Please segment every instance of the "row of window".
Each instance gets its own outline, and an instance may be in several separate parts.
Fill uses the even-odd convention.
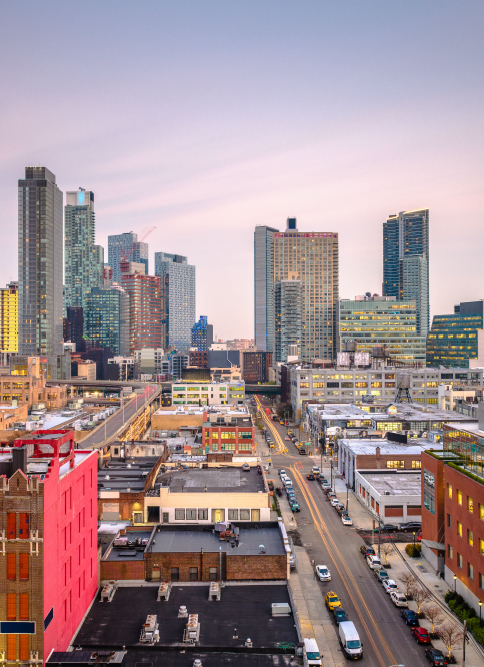
[[[405,461],[401,460],[390,460],[386,462],[386,467],[389,468],[393,469],[398,468],[396,469],[401,469],[405,468]],[[420,469],[421,467],[421,461],[416,460],[412,460],[411,464],[411,468],[414,469]]]
[[[474,511],[474,502],[472,497],[467,496],[467,510],[472,514]],[[461,490],[457,489],[456,492],[456,501],[459,505],[463,506],[463,494]],[[453,488],[451,484],[447,483],[447,495],[449,499],[453,499]],[[484,521],[484,505],[479,503],[478,506],[479,514],[479,518]]]
[[[189,567],[189,581],[199,581],[199,567]],[[209,581],[216,581],[219,579],[218,574],[218,567],[209,567]],[[179,567],[171,567],[171,582],[178,582],[180,579]]]
[[[7,553],[7,580],[16,581],[17,579],[21,581],[29,580],[29,554],[23,553],[18,554],[18,568],[17,565],[17,553]]]
[[[220,444],[220,451],[235,451],[236,447],[235,448],[235,443],[226,442]],[[238,450],[240,451],[244,450],[245,451],[252,451],[252,442],[238,442]],[[211,451],[219,451],[219,446],[217,442],[212,442]]]
[[[15,593],[7,593],[7,621],[29,620],[29,593],[21,593],[18,595]],[[17,612],[17,598],[18,600],[18,615]]]
[[[199,508],[175,508],[175,520],[179,521],[190,520],[197,520],[197,516],[199,521],[207,521],[209,512],[208,508],[201,509]],[[260,521],[260,509],[227,509],[227,520],[233,520]],[[211,509],[211,519],[213,523],[225,521],[225,509]]]
[[[7,661],[16,661],[18,655],[18,660],[25,662],[30,659],[29,642],[29,635],[21,634],[23,635],[8,634],[6,637],[6,657]]]
[[[467,562],[467,577],[472,580],[474,580],[474,567],[471,563]],[[457,552],[456,557],[456,561],[458,569],[463,569],[463,556]],[[447,554],[449,559],[454,559],[454,551],[452,546],[448,544]],[[479,587],[484,591],[484,574],[479,573]]]
[[[22,539],[29,539],[29,513],[8,512],[7,515],[7,540]],[[17,515],[18,517],[18,529],[17,526]]]

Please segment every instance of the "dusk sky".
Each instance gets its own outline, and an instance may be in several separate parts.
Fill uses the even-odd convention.
[[[453,311],[454,302],[484,298],[484,198],[484,2],[479,1],[266,0],[128,1],[4,1],[0,29],[1,80],[0,191],[3,254],[0,273],[0,285],[17,278],[17,183],[27,165],[44,165],[54,172],[62,192],[83,187],[95,192],[97,241],[107,249],[107,235],[157,226],[149,238],[151,273],[155,250],[186,255],[197,271],[197,315],[207,315],[219,338],[253,338],[253,231],[258,223],[284,229],[286,217],[297,217],[300,231],[338,231],[340,244],[340,296],[350,298],[367,291],[382,293],[382,225],[388,214],[421,207],[430,207],[430,279],[431,315]]]

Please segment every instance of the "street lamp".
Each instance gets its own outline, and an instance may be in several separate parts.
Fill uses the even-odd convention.
[[[456,591],[456,583],[457,577],[458,576],[454,575],[454,594]]]
[[[479,600],[478,605],[479,603],[479,613],[480,611],[479,617],[480,625],[481,627],[481,620],[482,604],[483,604],[482,601]]]
[[[415,553],[415,542],[416,532],[413,532],[413,549]]]

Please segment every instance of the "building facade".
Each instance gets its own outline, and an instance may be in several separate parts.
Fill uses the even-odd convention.
[[[19,355],[53,357],[63,354],[63,220],[62,212],[63,194],[56,184],[55,175],[44,167],[25,167],[25,178],[18,181],[18,223],[19,241],[18,254],[19,276]],[[53,369],[57,369],[57,363],[52,363]]]
[[[214,382],[202,383],[194,383],[174,382],[172,386],[172,405],[224,405],[235,404],[239,405],[243,404],[245,396],[245,382],[241,380],[233,383],[218,383]]]
[[[194,324],[191,330],[191,347],[197,350],[207,352],[213,343],[213,325],[209,324],[207,316],[200,316],[199,321]]]
[[[472,302],[464,302],[455,306],[453,314],[434,316],[431,329],[427,338],[427,365],[453,367],[458,365],[462,367],[469,367],[469,359],[484,359],[484,341],[483,300]]]
[[[129,296],[129,347],[130,355],[144,347],[151,348],[161,348],[163,336],[162,309],[162,297],[161,282],[159,276],[149,276],[138,273],[127,273],[122,275],[121,285]]]
[[[390,215],[383,225],[383,296],[393,296],[400,301],[416,301],[417,309],[417,333],[421,336],[427,336],[430,322],[429,293],[429,209],[419,209],[410,211],[404,211],[394,215]]]
[[[242,358],[242,376],[246,384],[268,383],[269,379],[269,371],[272,366],[273,352],[253,351],[241,352]]]
[[[339,296],[339,276],[338,235],[334,233],[299,232],[296,226],[296,219],[288,219],[286,232],[274,233],[274,282],[294,279],[301,281],[301,317],[302,330],[300,350],[301,358],[308,361],[315,358],[333,360],[337,350],[337,338],[336,313]]]
[[[85,337],[91,347],[107,347],[111,349],[114,355],[128,355],[130,343],[130,302],[128,292],[118,286],[111,287],[91,287],[86,296],[85,323]]]
[[[108,236],[108,265],[112,270],[112,274],[111,279],[119,284],[121,283],[121,273],[120,262],[126,257],[129,261],[143,264],[145,268],[145,275],[149,274],[148,257],[148,244],[143,242],[138,241],[138,235],[132,232]]]
[[[254,310],[255,344],[257,350],[274,352],[274,292],[273,235],[280,230],[266,226],[256,226],[254,234]]]
[[[104,249],[99,245],[95,245],[95,226],[94,193],[79,187],[79,191],[66,192],[66,205],[64,210],[65,222],[65,307],[85,307],[85,300],[88,291],[93,287],[102,285],[104,276]]]
[[[187,354],[191,345],[192,328],[195,323],[196,315],[196,275],[195,266],[188,264],[187,257],[157,251],[155,255],[155,275],[160,277],[163,291],[165,336],[163,347],[173,346],[177,351]]]
[[[300,280],[283,280],[275,283],[274,288],[274,302],[275,334],[274,354],[275,362],[286,362],[291,350],[291,346],[297,346],[298,350],[301,344],[302,330],[302,285]]]
[[[18,281],[12,281],[4,288],[0,288],[0,353],[7,355],[18,353]]]
[[[66,316],[63,320],[63,337],[65,342],[70,342],[74,344],[77,353],[83,352],[85,350],[84,327],[84,307],[72,307],[68,306],[66,309]]]
[[[346,342],[353,341],[357,342],[357,351],[371,353],[374,345],[386,345],[391,358],[402,362],[411,363],[415,362],[425,365],[426,355],[426,337],[418,335],[417,326],[418,312],[416,300],[408,301],[398,300],[394,297],[373,295],[357,297],[353,300],[343,299],[339,301],[339,332],[340,350],[344,351]]]

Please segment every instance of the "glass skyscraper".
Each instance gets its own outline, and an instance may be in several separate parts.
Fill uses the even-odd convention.
[[[191,330],[191,346],[199,351],[208,351],[213,342],[213,325],[209,324],[207,316],[200,316],[199,321],[194,324]]]
[[[85,337],[92,347],[100,348],[107,347],[111,349],[115,356],[128,356],[130,351],[130,308],[129,297],[126,291],[117,285],[112,287],[91,287],[86,296],[86,307],[84,313],[84,323]]]
[[[112,280],[121,285],[121,275],[120,262],[123,258],[123,254],[129,261],[144,264],[145,268],[145,275],[149,274],[148,265],[148,244],[144,242],[139,242],[137,234],[131,232],[108,236],[108,264],[112,269]]]
[[[273,256],[273,234],[279,230],[266,226],[256,226],[254,234],[254,310],[255,344],[256,349],[260,351],[274,351],[274,279]]]
[[[387,220],[383,225],[383,296],[393,296],[402,301],[415,301],[417,305],[417,331],[419,336],[426,336],[428,332],[430,316],[429,301],[429,209],[419,209],[388,216]]]
[[[483,300],[472,302],[464,302],[454,306],[454,314],[440,315],[434,316],[431,329],[427,338],[427,366],[434,367],[456,367],[469,368],[469,359],[482,359],[484,354],[483,305]]]
[[[65,221],[65,307],[85,307],[85,300],[87,292],[93,287],[102,285],[104,274],[104,249],[99,245],[95,245],[95,227],[94,194],[79,187],[79,191],[66,192]]]
[[[62,209],[63,201],[63,194],[56,184],[56,176],[45,167],[25,167],[25,179],[18,180],[18,234],[19,312],[19,356],[31,356],[52,357],[63,354],[63,248],[64,242]],[[60,367],[56,360],[51,359],[52,379],[58,379],[57,371]]]
[[[302,314],[301,310],[302,302],[302,288],[300,280],[283,280],[275,283],[274,290],[275,334],[275,350],[274,352],[275,362],[286,362],[290,351],[290,346],[296,346],[299,350],[302,334]]]

